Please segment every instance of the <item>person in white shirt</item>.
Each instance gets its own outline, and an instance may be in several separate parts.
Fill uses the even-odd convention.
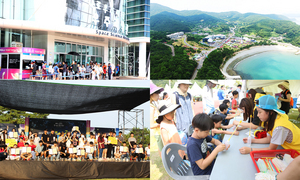
[[[215,111],[213,95],[213,91],[212,88],[213,88],[219,83],[215,80],[208,80],[206,85],[203,88],[202,92],[203,112],[209,115],[210,114],[211,114]]]
[[[34,140],[33,138],[34,142],[34,145],[38,146],[39,144],[40,139],[41,141],[40,136],[39,138],[37,133],[34,133]]]
[[[95,80],[96,78],[96,72],[94,68],[92,71],[92,80]]]

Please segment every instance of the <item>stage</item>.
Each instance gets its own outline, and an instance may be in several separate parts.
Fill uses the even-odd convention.
[[[102,162],[92,161],[94,162],[86,161],[81,162],[65,161],[14,161],[7,160],[3,161],[0,161],[0,179],[74,179],[115,178],[150,178],[150,162]]]

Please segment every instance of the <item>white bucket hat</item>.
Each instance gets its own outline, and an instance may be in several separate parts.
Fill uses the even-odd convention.
[[[189,80],[179,80],[177,81],[178,85],[183,84],[193,85],[192,84]]]
[[[178,104],[174,104],[170,101],[165,101],[159,105],[158,109],[160,113],[160,114],[156,120],[156,122],[160,124],[163,119],[163,116],[175,110],[180,107],[182,106]]]
[[[207,80],[210,82],[217,85],[219,84],[217,80]]]

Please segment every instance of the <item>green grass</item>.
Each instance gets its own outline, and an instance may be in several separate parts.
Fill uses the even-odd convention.
[[[151,179],[160,180],[172,180],[172,179],[167,173],[164,168],[161,158],[158,152],[158,149],[155,137],[154,136],[150,136],[151,152],[151,158],[150,171],[150,175]]]

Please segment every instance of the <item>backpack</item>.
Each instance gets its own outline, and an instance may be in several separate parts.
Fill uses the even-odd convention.
[[[176,104],[179,104],[179,96],[178,92],[174,92],[176,99]],[[191,100],[192,102],[191,94],[189,93],[187,93]]]
[[[292,97],[291,96],[290,107],[293,107],[294,105],[294,101]],[[285,93],[286,97],[287,96],[287,92],[289,92],[289,91],[288,89]]]

